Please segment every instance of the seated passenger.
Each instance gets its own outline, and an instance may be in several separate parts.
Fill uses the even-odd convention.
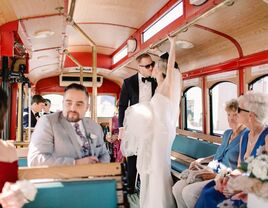
[[[238,104],[237,100],[233,99],[226,103],[225,110],[227,114],[229,127],[232,128],[225,131],[222,138],[222,144],[218,148],[215,155],[205,158],[200,158],[194,161],[190,165],[189,170],[196,170],[196,166],[200,164],[208,164],[208,168],[212,169],[216,174],[223,168],[230,167],[228,168],[234,169],[237,167],[237,163],[239,151],[239,144],[241,136],[245,131],[245,126],[238,122],[237,113],[238,108]],[[192,175],[189,175],[187,179],[182,179],[177,182],[173,187],[173,193],[177,203],[177,206],[182,208],[186,207],[190,208],[194,207],[195,204],[203,187],[210,181],[206,179],[206,175],[210,172],[206,171],[198,173],[200,171],[194,171],[198,174],[196,182],[190,181],[195,179],[188,178]],[[214,178],[213,174],[210,174],[210,179]]]
[[[77,84],[70,84],[65,90],[63,101],[63,111],[58,112],[40,117],[30,141],[28,157],[28,166],[53,165],[91,164],[101,162],[109,162],[110,158],[103,139],[103,132],[101,126],[91,119],[84,117],[89,105],[88,103],[89,97],[87,90],[84,86]]]
[[[44,115],[49,114],[54,112],[50,111],[51,103],[52,102],[48,99],[45,99],[45,104],[43,109],[44,111]]]
[[[268,112],[268,95],[263,93],[251,92],[247,92],[246,94],[239,97],[238,101],[239,105],[238,110],[238,120],[243,124],[248,127],[248,130],[244,133],[240,142],[240,153],[238,163],[238,168],[242,162],[249,157],[252,156],[256,157],[257,151],[260,148],[267,152],[268,150],[268,142],[265,141],[268,139],[268,127],[265,125],[267,120]],[[197,208],[216,208],[218,204],[231,197],[235,193],[229,193],[227,185],[226,185],[229,177],[224,177],[216,181],[216,186],[214,181],[207,184],[203,189],[197,202],[195,206]],[[244,202],[238,200],[233,202],[235,206],[240,206]],[[238,174],[241,174],[239,170],[234,170],[231,175],[234,177]]]
[[[124,158],[120,149],[121,144],[121,140],[118,137],[119,130],[118,121],[118,102],[117,100],[114,115],[112,118],[111,129],[111,135],[106,135],[106,139],[110,144],[111,147],[112,145],[112,150],[113,152],[111,157],[112,157],[111,161],[119,162],[123,162],[124,160]]]
[[[39,113],[42,112],[43,109],[45,105],[45,99],[40,95],[35,95],[32,97],[30,109],[31,109],[31,127],[35,127],[36,123],[40,116]],[[29,108],[25,108],[23,111],[23,127],[29,127]]]
[[[23,193],[20,189],[15,189],[11,188],[11,183],[17,182],[18,176],[18,159],[16,153],[15,147],[7,142],[0,140],[0,207],[7,208],[11,207],[15,208],[19,208],[23,206],[27,201]],[[4,120],[7,109],[7,96],[5,92],[0,88],[0,134],[4,125]]]

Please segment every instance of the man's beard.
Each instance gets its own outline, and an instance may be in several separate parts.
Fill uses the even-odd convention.
[[[81,120],[78,112],[74,111],[69,111],[68,110],[66,119],[70,122],[79,122],[77,121]]]

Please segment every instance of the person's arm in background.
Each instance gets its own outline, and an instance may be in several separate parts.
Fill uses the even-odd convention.
[[[125,112],[128,106],[129,98],[128,92],[126,86],[126,82],[124,81],[121,91],[120,95],[119,104],[119,108],[118,123],[119,131],[118,135],[118,139],[122,139],[123,127],[124,115],[125,117]]]
[[[26,128],[28,127],[29,121],[29,114],[25,112],[23,112],[23,127]]]
[[[18,181],[15,185],[14,183],[6,182],[4,185],[0,194],[0,207],[7,208],[19,208],[23,206],[23,205],[29,201],[25,199],[27,198],[22,191],[23,191],[23,187],[17,183],[19,183]],[[0,140],[0,160],[1,162],[5,162],[12,163],[18,160],[17,154],[15,146],[11,143],[4,141]],[[29,185],[30,182],[27,181],[23,181],[23,184],[27,184],[30,186],[31,192],[34,188],[34,194],[32,191],[29,200],[33,200],[35,196],[36,191],[33,185],[31,184]],[[17,171],[16,173],[14,169],[14,176],[11,176],[12,173],[7,172],[6,174],[9,174],[9,179],[14,178],[11,180],[15,182],[17,178]],[[5,172],[3,171],[5,170],[0,170],[1,171]],[[28,187],[27,185],[27,189],[28,191]]]
[[[12,189],[11,183],[6,182],[2,190],[2,193],[0,193],[0,204],[1,204],[3,208],[19,208],[23,207],[24,204],[28,202],[23,193],[18,189]]]

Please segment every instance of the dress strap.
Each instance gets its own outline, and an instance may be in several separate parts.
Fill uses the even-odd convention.
[[[250,131],[247,129],[242,137],[241,146],[240,160],[241,162],[244,161],[244,156],[246,152],[247,149],[248,137]]]
[[[251,157],[252,156],[256,157],[257,151],[257,150],[260,146],[264,146],[266,142],[265,143],[265,139],[268,133],[268,128],[267,125],[260,135],[251,153]]]
[[[266,142],[265,143],[265,139],[268,134],[268,128],[267,125],[260,135],[250,155],[251,156],[252,156],[256,157],[257,151],[257,150],[260,146],[264,146]],[[244,161],[244,156],[246,152],[247,148],[248,140],[248,136],[250,131],[248,130],[244,133],[241,144],[241,149],[240,160],[243,161]]]

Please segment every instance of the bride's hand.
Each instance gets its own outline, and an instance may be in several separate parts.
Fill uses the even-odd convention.
[[[171,44],[175,44],[175,42],[176,36],[172,36],[168,35],[168,38]]]

